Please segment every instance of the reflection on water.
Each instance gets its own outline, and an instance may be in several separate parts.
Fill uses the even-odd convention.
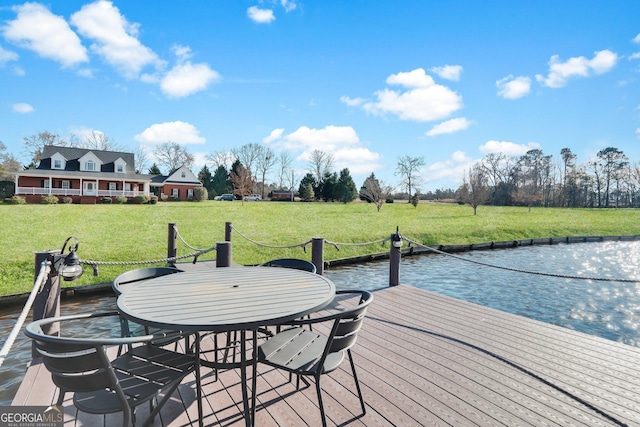
[[[400,270],[402,283],[538,320],[640,347],[640,283],[629,283],[575,279],[570,277],[583,277],[640,280],[640,242],[606,242],[563,245],[522,247],[518,249],[470,252],[455,255],[466,259],[523,270],[557,274],[566,277],[551,277],[504,270],[483,266],[444,255],[405,257]],[[324,273],[340,289],[356,288],[375,289],[387,287],[389,280],[389,261],[381,261],[335,268]],[[30,341],[21,333],[0,372],[0,384],[4,384],[4,390],[0,391],[0,405],[10,404],[30,357]],[[115,308],[115,297],[103,296],[98,298],[73,300],[63,304],[62,314],[91,311],[103,311]],[[0,313],[0,329],[6,338],[19,313]]]
[[[640,347],[640,283],[577,279],[573,277],[640,280],[640,242],[605,242],[564,245],[522,247],[510,250],[479,251],[457,254],[461,258],[515,269],[548,273],[567,277],[551,277],[486,267],[444,255],[405,257],[402,261],[400,276],[402,283],[523,316]],[[388,261],[355,266],[346,266],[326,273],[338,286],[374,289],[388,285]]]

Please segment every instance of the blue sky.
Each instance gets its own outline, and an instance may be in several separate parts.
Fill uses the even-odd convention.
[[[424,156],[423,191],[458,186],[466,169],[486,154],[495,151],[518,156],[535,147],[558,160],[561,148],[569,147],[582,165],[603,148],[612,146],[624,151],[631,161],[639,160],[640,129],[640,4],[637,0],[489,1],[306,1],[302,0],[244,1],[61,1],[21,3],[0,0],[0,139],[19,160],[26,162],[22,139],[46,130],[63,136],[102,132],[130,151],[171,141],[182,144],[196,156],[196,174],[206,161],[206,155],[250,143],[266,144],[275,151],[289,150],[301,175],[308,167],[308,154],[315,149],[333,153],[337,170],[348,166],[358,186],[370,172],[394,186],[400,179],[394,175],[398,156]]]

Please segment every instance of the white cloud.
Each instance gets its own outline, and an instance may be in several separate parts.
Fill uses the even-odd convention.
[[[484,144],[479,147],[479,151],[484,154],[493,153],[501,153],[505,155],[511,155],[516,156],[523,155],[527,152],[531,150],[540,148],[540,144],[534,142],[530,142],[526,145],[522,144],[517,144],[512,142],[504,141],[500,141],[490,140]]]
[[[596,51],[592,59],[588,59],[583,56],[570,58],[565,62],[561,62],[558,55],[552,56],[549,62],[549,74],[545,77],[539,74],[536,77],[537,81],[545,86],[553,88],[557,88],[565,86],[569,78],[578,77],[587,77],[593,74],[599,75],[608,72],[617,64],[618,58],[617,54],[608,50]]]
[[[281,0],[280,2],[286,13],[288,13],[296,9],[297,7],[297,5],[295,1],[289,0]]]
[[[116,69],[127,78],[136,78],[144,67],[151,65],[162,68],[163,64],[151,49],[145,46],[137,39],[139,24],[129,23],[116,6],[108,1],[101,0],[85,5],[77,12],[72,15],[70,21],[78,30],[80,34],[95,41],[91,46],[91,50],[101,56],[105,61]]]
[[[421,175],[426,184],[441,181],[450,187],[451,182],[460,183],[466,171],[476,162],[463,151],[457,151],[452,154],[450,158],[444,161],[434,163],[428,166],[421,171]]]
[[[17,14],[16,19],[8,22],[2,29],[5,38],[12,43],[35,52],[41,56],[58,62],[64,67],[71,67],[89,60],[86,51],[79,38],[70,28],[66,21],[61,17],[53,14],[43,5],[36,3],[27,3],[12,8]]]
[[[636,43],[640,44],[640,33],[632,40],[635,44]]]
[[[29,104],[27,103],[17,103],[12,105],[12,111],[18,113],[23,114],[30,113],[36,110]]]
[[[166,95],[174,97],[183,97],[206,89],[211,83],[220,79],[220,75],[206,64],[202,63],[198,64],[192,64],[188,62],[174,66],[162,79],[160,85],[161,89]]]
[[[247,15],[250,19],[256,23],[261,24],[268,24],[275,20],[275,17],[273,11],[268,9],[261,9],[256,6],[252,6],[247,9]]]
[[[367,101],[363,98],[358,97],[356,98],[352,98],[345,96],[341,96],[339,100],[348,106],[353,107],[354,107],[362,105],[362,104]]]
[[[449,134],[464,130],[466,130],[473,122],[463,117],[461,118],[455,118],[438,124],[428,131],[426,133],[427,136],[434,136],[442,134]]]
[[[8,62],[13,61],[17,61],[19,57],[17,53],[4,49],[0,45],[0,66],[3,65]]]
[[[265,137],[262,141],[266,144],[279,140],[282,136],[284,131],[284,128],[277,128],[279,129],[274,129],[270,134],[269,136]]]
[[[141,143],[151,145],[162,144],[170,141],[180,144],[201,144],[206,142],[204,138],[200,136],[196,127],[189,123],[181,121],[174,121],[155,124],[152,125],[133,138]]]
[[[637,139],[640,139],[640,128],[637,128],[635,132],[636,134]]]
[[[446,65],[444,66],[431,68],[430,71],[445,79],[455,81],[459,81],[461,74],[463,70],[463,67],[459,65]]]
[[[496,82],[498,90],[498,95],[507,99],[517,99],[529,94],[531,89],[531,78],[524,76],[515,77],[510,75]]]
[[[348,168],[353,175],[361,175],[368,174],[382,167],[380,154],[370,151],[360,140],[354,129],[349,126],[334,126],[330,125],[320,129],[314,129],[306,126],[302,126],[290,134],[284,135],[284,129],[276,129],[263,139],[263,142],[271,144],[274,148],[298,153],[297,160],[302,161],[308,161],[312,152],[318,150],[334,155],[334,165],[337,170]]]
[[[362,103],[362,107],[365,111],[378,115],[393,114],[402,120],[424,122],[444,119],[448,117],[454,112],[462,108],[462,97],[447,87],[436,84],[431,76],[427,75],[424,69],[420,68],[409,72],[403,72],[389,76],[386,81],[388,85],[399,85],[409,89],[402,91],[386,89],[375,92],[378,101]],[[342,97],[348,100],[352,98]]]

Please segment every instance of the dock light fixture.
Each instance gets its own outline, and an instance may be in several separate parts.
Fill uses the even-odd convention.
[[[402,241],[402,237],[399,232],[399,227],[396,228],[396,233],[391,236],[392,242],[393,247],[397,248],[401,248],[403,244]]]
[[[78,239],[72,235],[66,239],[60,252],[61,253],[54,256],[54,265],[58,272],[62,277],[64,281],[73,281],[80,277],[83,273],[83,269],[76,253],[78,249],[79,243]],[[65,249],[67,249],[69,253],[65,254]],[[74,242],[70,243],[71,239]]]

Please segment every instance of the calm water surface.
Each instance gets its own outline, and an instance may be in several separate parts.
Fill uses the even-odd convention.
[[[640,347],[640,284],[552,277],[509,271],[479,265],[445,255],[425,255],[403,258],[400,273],[401,283],[538,320]],[[510,268],[556,274],[571,277],[582,277],[640,280],[640,242],[607,242],[564,245],[521,247],[516,249],[470,252],[456,255],[461,258]],[[355,288],[376,289],[388,287],[389,273],[388,260],[336,268],[324,273],[341,289]],[[0,371],[0,382],[4,389],[0,392],[0,405],[9,405],[21,380],[30,354],[30,341],[21,334]],[[79,312],[115,309],[115,296],[102,296],[97,298],[77,300],[63,303],[62,314]],[[5,337],[20,313],[0,312],[0,330]]]

